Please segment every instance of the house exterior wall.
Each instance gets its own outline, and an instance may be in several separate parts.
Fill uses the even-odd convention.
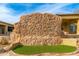
[[[78,24],[77,26],[78,20],[76,19],[63,19],[62,24],[62,26],[63,30],[69,34],[69,33],[72,34],[77,34],[77,28]],[[73,32],[72,33],[70,29],[70,25],[72,25],[73,24],[75,27],[75,31]]]
[[[4,25],[0,24],[0,29],[2,29],[1,32],[3,32],[2,35],[6,35],[8,31],[7,30],[7,25]],[[1,34],[1,33],[0,32],[0,34]]]
[[[66,21],[67,23],[67,25],[71,23],[75,23],[76,25],[77,26],[76,33],[72,33],[75,34],[79,35],[79,14],[61,14],[58,16],[61,16],[62,20],[62,21]],[[65,26],[64,27],[64,31],[69,32],[68,28]],[[62,25],[66,24],[62,22],[63,24]],[[69,22],[69,20],[70,20],[70,21]],[[76,21],[77,22],[75,22],[75,21]]]
[[[62,38],[63,41],[61,45],[63,45],[74,46],[76,47],[77,45],[77,39],[79,38],[73,39],[75,38]]]
[[[79,36],[79,20],[78,18],[77,27],[77,33]]]
[[[5,32],[1,34],[0,32],[0,35],[9,35],[10,33],[8,30],[9,25],[10,27],[14,27],[13,26],[5,23],[1,23],[0,21],[0,28]]]
[[[1,34],[5,34],[5,26],[4,25],[0,25],[0,34],[3,33]]]

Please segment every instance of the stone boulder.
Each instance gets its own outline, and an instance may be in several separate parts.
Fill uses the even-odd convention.
[[[14,29],[10,37],[11,37],[11,40],[12,42],[17,41],[25,45],[54,45],[61,44],[62,40],[61,39],[61,26],[62,20],[60,16],[55,15],[46,13],[44,14],[38,13],[33,14],[25,15],[21,16],[20,21],[18,22],[14,25]]]
[[[4,36],[0,36],[0,45],[5,45],[9,43],[9,39],[11,38]]]
[[[11,44],[6,46],[3,48],[5,51],[9,51],[13,49],[19,45],[22,45],[20,43],[16,42],[15,42]]]
[[[5,51],[1,46],[0,49],[0,53],[4,53]]]

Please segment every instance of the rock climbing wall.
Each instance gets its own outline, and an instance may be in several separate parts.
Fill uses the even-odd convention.
[[[56,45],[61,43],[62,42],[61,37],[61,25],[62,21],[61,17],[56,15],[50,14],[44,13],[46,14],[36,13],[34,14],[25,15],[21,16],[20,21],[18,22],[14,25],[14,29],[10,37],[11,37],[12,42],[15,41],[21,42],[22,44],[27,45]]]

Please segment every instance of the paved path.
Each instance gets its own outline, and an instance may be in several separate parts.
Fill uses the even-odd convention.
[[[79,56],[79,52],[69,55],[67,53],[66,55],[60,54],[62,55],[58,54],[54,54],[50,53],[41,54],[29,55],[32,56]],[[1,53],[0,56],[21,56],[17,54],[16,54],[12,51],[7,51],[9,52]],[[22,56],[26,56],[28,55],[24,55]]]
[[[9,52],[1,53],[0,56],[18,56],[16,54],[11,51],[7,51]]]

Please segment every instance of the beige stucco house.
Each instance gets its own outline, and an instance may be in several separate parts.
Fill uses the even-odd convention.
[[[66,45],[74,46],[78,46],[79,44],[76,43],[79,41],[79,14],[59,14],[57,15],[61,16],[62,20],[62,23],[61,28],[64,33],[65,38],[61,38],[63,39],[63,44]]]
[[[75,35],[79,35],[79,14],[59,14],[57,15],[61,16],[62,20],[62,26],[61,24],[62,28],[61,28],[66,34],[70,34],[73,35],[71,34]]]
[[[11,33],[13,29],[13,25],[2,21],[0,21],[0,35],[9,35],[10,33],[10,31]]]

